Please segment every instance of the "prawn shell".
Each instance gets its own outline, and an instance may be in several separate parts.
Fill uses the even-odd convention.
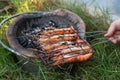
[[[62,46],[73,44],[73,42],[69,41],[62,41],[54,44],[50,44],[43,46],[43,49],[46,50],[52,50],[56,48],[58,48]]]
[[[82,54],[80,55],[87,54],[90,50],[91,48],[88,46],[83,47],[81,48],[82,47],[77,47],[71,46],[71,47],[61,50],[61,52],[57,54],[54,55],[68,54],[72,53],[77,54]]]
[[[73,62],[82,62],[82,61],[85,61],[91,58],[90,57],[92,57],[93,53],[91,52],[87,54],[84,55],[76,55],[75,57],[73,57],[72,56],[68,58],[60,59],[60,58],[62,58],[62,57],[59,57],[58,60],[55,60],[55,62],[52,64],[53,66],[58,66],[58,65],[61,65],[66,63],[73,63]],[[60,60],[59,60],[60,59]]]
[[[70,28],[55,29],[53,30],[44,31],[41,33],[42,35],[49,36],[49,37],[55,35],[60,35],[67,34],[71,34],[76,32],[73,27],[72,25]]]
[[[81,46],[84,42],[83,40],[79,40],[79,42],[69,41],[63,41],[53,44],[51,44],[43,45],[43,50],[45,50],[49,52],[58,50],[62,49],[60,50],[67,48],[67,47],[71,47],[73,45],[77,46]]]
[[[46,44],[55,43],[61,41],[76,41],[74,40],[78,39],[78,35],[76,34],[68,34],[66,35],[56,35],[49,38],[45,39],[40,38],[39,40],[39,44]]]
[[[55,58],[54,56],[53,59],[54,61],[60,59],[58,60],[62,59],[60,60],[67,58],[76,57],[76,56],[88,54],[90,52],[90,48],[88,46],[88,49],[82,50],[82,49],[77,51],[73,51],[65,53],[62,53],[54,54]],[[61,58],[61,56],[62,56],[62,57]]]

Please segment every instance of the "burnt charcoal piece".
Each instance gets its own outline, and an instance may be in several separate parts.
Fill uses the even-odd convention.
[[[29,38],[27,48],[34,48],[31,38],[30,40]]]
[[[44,31],[46,26],[47,27],[49,26],[45,23],[40,26],[41,31]]]
[[[42,29],[36,28],[32,29],[22,32],[28,36],[35,35],[33,34],[38,34],[41,30]]]
[[[72,45],[75,45],[76,43],[77,42],[73,42]]]
[[[17,39],[20,44],[24,47],[26,47],[28,44],[28,42],[26,38],[24,37],[18,37]]]
[[[36,28],[40,25],[37,24],[34,24],[30,27],[35,28]]]
[[[31,32],[31,34],[36,34],[40,32],[42,30],[38,29],[33,29]]]
[[[45,27],[40,28],[43,30],[45,30]]]
[[[42,54],[49,54],[46,52],[42,52]]]
[[[57,23],[55,21],[51,20],[50,20],[48,24],[50,25],[48,26],[51,26],[58,27]]]

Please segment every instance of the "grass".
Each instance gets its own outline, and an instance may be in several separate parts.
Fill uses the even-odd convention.
[[[115,45],[109,42],[106,43],[97,45],[93,47],[94,51],[95,51],[93,57],[89,60],[85,62],[82,62],[78,64],[76,64],[77,69],[69,70],[66,71],[54,68],[44,65],[40,64],[37,62],[36,61],[36,65],[38,65],[38,71],[37,76],[31,73],[29,74],[25,71],[22,68],[23,65],[19,63],[21,63],[23,59],[20,61],[16,63],[16,62],[14,59],[14,54],[8,51],[1,46],[0,47],[0,80],[120,80],[120,48],[119,44],[117,45]],[[10,3],[12,3],[14,7],[14,10],[9,12],[9,11],[2,14],[0,14],[0,20],[2,20],[7,17],[13,14],[22,12],[35,11],[47,11],[54,10],[60,8],[64,8],[69,10],[75,13],[81,17],[84,21],[86,25],[87,31],[106,30],[109,26],[108,20],[111,21],[110,19],[109,12],[106,10],[104,10],[100,9],[101,13],[101,14],[95,11],[96,15],[95,16],[89,13],[88,8],[87,10],[86,4],[78,5],[75,3],[69,3],[71,4],[64,3],[59,0],[18,0],[20,1],[15,0],[11,0]],[[0,34],[0,39],[6,43],[6,38],[5,36],[6,28],[2,28]],[[7,27],[8,24],[9,26],[10,21],[9,21],[3,26]],[[32,69],[34,70],[36,68],[28,66]],[[94,42],[90,44],[94,44]],[[71,74],[69,73],[72,72]]]

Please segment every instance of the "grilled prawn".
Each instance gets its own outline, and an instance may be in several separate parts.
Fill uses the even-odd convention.
[[[38,40],[40,44],[47,44],[54,43],[62,41],[75,41],[78,37],[79,36],[75,33],[76,34],[71,34],[59,35],[55,35],[46,39],[42,38],[41,38]]]
[[[70,34],[75,33],[76,32],[73,27],[72,25],[70,28],[68,28],[56,29],[43,31],[41,34],[47,36],[59,35]]]
[[[65,46],[74,45],[76,44],[76,46],[79,45],[83,45],[81,44],[85,41],[82,40],[77,41],[79,42],[71,41],[61,41],[57,43],[51,44],[43,45],[43,50],[49,51],[50,50],[54,50],[55,48],[55,50],[59,49],[64,49],[64,45]],[[62,48],[62,47],[63,47],[63,48]]]
[[[85,61],[89,59],[93,54],[93,52],[91,51],[87,54],[82,55],[76,54],[74,54],[70,55],[72,54],[67,54],[63,56],[62,55],[57,57],[56,56],[57,60],[55,59],[53,64],[51,65],[57,66],[55,65],[60,65],[66,63],[79,62]]]

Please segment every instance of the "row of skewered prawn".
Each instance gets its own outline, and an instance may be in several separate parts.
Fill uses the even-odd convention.
[[[74,26],[71,26],[67,28],[57,28],[49,27],[52,29],[45,30],[43,31],[39,34],[34,35],[33,40],[34,38],[34,42],[40,45],[42,49],[42,51],[47,52],[47,54],[41,54],[47,57],[49,57],[49,60],[52,60],[53,63],[51,64],[55,66],[55,65],[59,65],[67,63],[78,62],[84,61],[89,59],[92,55],[93,53],[91,48],[87,42],[86,40],[81,40],[78,35],[76,30],[72,27]]]

